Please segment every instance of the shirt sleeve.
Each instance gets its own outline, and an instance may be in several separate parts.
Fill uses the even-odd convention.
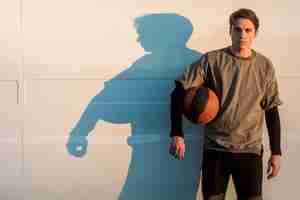
[[[182,121],[183,107],[183,103],[185,94],[185,90],[183,88],[180,84],[176,84],[176,86],[171,95],[171,113],[170,111],[171,117],[171,132],[170,137],[178,136],[183,137],[184,137],[184,134],[182,128]]]
[[[268,64],[270,68],[268,69],[271,69],[267,72],[266,77],[266,81],[267,79],[265,94],[263,99],[261,103],[261,105],[264,110],[268,110],[277,106],[283,105],[282,104],[282,102],[279,96],[278,82],[277,81],[275,74],[275,70],[271,62],[269,60]]]
[[[265,111],[265,118],[268,131],[270,147],[272,155],[280,155],[282,154],[281,147],[281,127],[279,113],[277,107],[274,107],[270,109]]]
[[[193,87],[199,87],[205,82],[207,67],[208,69],[208,63],[207,54],[205,54],[197,61],[188,66],[183,74],[174,81],[177,82],[181,83],[182,87],[186,90]]]

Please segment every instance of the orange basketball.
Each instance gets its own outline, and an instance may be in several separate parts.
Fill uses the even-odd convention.
[[[214,92],[214,91],[206,87],[202,87],[198,88],[192,88],[188,90],[187,91],[184,100],[184,116],[189,120],[194,123],[199,124],[206,124],[212,121],[216,116],[219,110],[219,101],[217,96]]]

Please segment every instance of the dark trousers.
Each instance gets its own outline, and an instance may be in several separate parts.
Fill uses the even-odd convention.
[[[230,176],[231,175],[233,180],[237,195],[239,200],[262,200],[262,178],[263,176],[262,155],[258,155],[250,153],[235,153],[210,150],[205,149],[203,153],[202,178],[202,191],[204,200],[224,200],[226,191]]]

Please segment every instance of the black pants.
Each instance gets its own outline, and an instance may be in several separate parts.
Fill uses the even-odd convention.
[[[224,200],[226,191],[230,176],[231,175],[234,183],[238,198],[238,200],[262,200],[262,178],[263,174],[262,159],[262,155],[258,155],[249,153],[234,153],[211,150],[204,150],[203,154],[202,177],[202,191],[204,200]]]

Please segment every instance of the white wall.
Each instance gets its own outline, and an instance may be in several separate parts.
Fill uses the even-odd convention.
[[[186,159],[181,162],[174,160],[167,155],[169,128],[168,112],[169,94],[173,86],[173,79],[182,72],[183,68],[208,50],[222,47],[229,44],[228,25],[228,17],[231,12],[242,7],[247,7],[255,10],[261,21],[261,28],[255,45],[256,49],[271,58],[275,66],[280,86],[281,97],[285,104],[280,109],[283,127],[283,162],[280,177],[264,182],[265,200],[280,200],[286,197],[297,198],[297,181],[299,177],[297,172],[300,138],[297,133],[300,127],[297,119],[300,111],[297,101],[300,97],[300,75],[297,51],[300,44],[300,29],[297,23],[300,19],[298,10],[299,4],[296,0],[276,1],[211,1],[202,2],[193,0],[180,1],[138,0],[118,1],[82,0],[11,0],[3,1],[0,4],[0,87],[1,94],[0,115],[0,145],[0,199],[24,199],[28,200],[49,199],[95,200],[102,199],[112,200],[157,199],[199,199],[200,138],[192,125],[186,123],[188,150]],[[92,121],[97,122],[89,134],[87,152],[81,157],[74,157],[66,145],[72,131],[82,135],[89,132],[88,124]],[[172,36],[173,31],[177,37],[187,34],[191,27],[183,25],[182,17],[177,16],[183,16],[191,22],[193,31],[186,48],[180,47],[169,49],[164,45]],[[144,45],[156,49],[152,53],[146,52],[136,39],[143,36]],[[137,32],[134,23],[141,16],[147,16],[140,21],[145,27],[141,32]],[[228,195],[230,199],[235,195],[231,187]],[[168,18],[164,18],[161,14],[167,14]],[[157,18],[150,14],[158,14]],[[268,150],[265,155],[267,160]]]

